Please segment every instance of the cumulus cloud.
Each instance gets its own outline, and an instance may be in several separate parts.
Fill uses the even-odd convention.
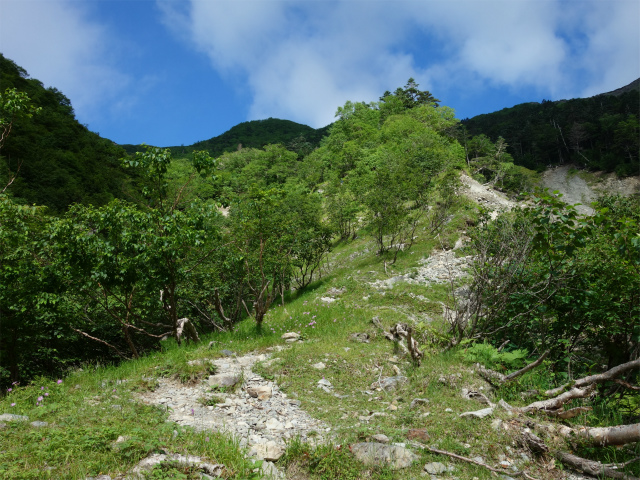
[[[636,1],[620,1],[616,2],[595,2],[585,9],[583,23],[586,37],[580,57],[580,65],[590,80],[585,86],[582,95],[587,96],[614,90],[623,86],[640,76],[640,4]]]
[[[0,5],[0,51],[28,71],[31,76],[40,80],[47,86],[52,86],[60,90],[71,99],[79,118],[89,120],[100,113],[101,109],[122,106],[127,100],[126,90],[131,88],[131,78],[115,67],[114,51],[119,48],[116,37],[97,21],[91,19],[89,4],[67,0],[1,0]]]
[[[208,55],[216,70],[231,75],[242,75],[252,94],[251,117],[280,116],[319,126],[332,122],[336,107],[348,100],[374,100],[384,91],[402,85],[412,75],[425,88],[433,90],[474,85],[505,87],[512,89],[536,88],[547,97],[576,96],[585,91],[621,86],[621,79],[638,74],[638,1],[580,2],[525,0],[467,0],[428,2],[397,1],[366,2],[347,0],[321,2],[305,1],[292,2],[276,0],[224,1],[190,0],[187,4],[173,0],[158,0],[168,21],[193,45]]]

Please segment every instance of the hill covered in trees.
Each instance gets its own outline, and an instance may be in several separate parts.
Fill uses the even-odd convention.
[[[0,92],[14,88],[27,94],[34,107],[40,111],[30,118],[17,118],[2,148],[0,159],[0,183],[3,187],[17,173],[10,191],[15,198],[29,204],[45,205],[57,212],[63,211],[73,203],[104,205],[114,198],[123,197],[127,188],[127,175],[121,166],[120,158],[125,155],[125,151],[113,142],[90,131],[76,120],[70,100],[55,88],[45,88],[39,80],[30,78],[25,70],[0,54]]]
[[[484,135],[495,143],[501,136],[508,146],[506,150],[517,165],[540,171],[551,165],[571,163],[592,170],[603,170],[624,176],[640,174],[640,130],[638,121],[640,113],[640,101],[639,80],[612,92],[588,98],[524,103],[492,113],[481,115],[462,121],[464,128],[461,134],[461,143],[468,143],[472,137]]]
[[[319,146],[320,140],[327,134],[329,126],[317,129],[288,120],[269,118],[268,119],[243,122],[233,127],[225,133],[207,140],[200,141],[188,146],[177,146],[169,147],[173,155],[179,156],[190,153],[196,150],[204,150],[214,157],[243,148],[261,148],[267,145],[280,144],[302,156],[310,152]],[[142,148],[138,145],[122,145],[128,153],[134,153]]]

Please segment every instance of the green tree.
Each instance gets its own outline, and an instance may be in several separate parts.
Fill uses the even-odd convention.
[[[18,120],[26,118],[30,118],[35,114],[40,113],[41,108],[33,105],[28,95],[24,92],[19,91],[15,88],[8,88],[2,93],[0,93],[0,152],[12,130],[14,123]],[[22,161],[19,161],[15,172],[8,172],[8,181],[1,193],[4,193],[9,186],[14,182],[21,168]]]

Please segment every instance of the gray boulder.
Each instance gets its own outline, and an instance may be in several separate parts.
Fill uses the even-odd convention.
[[[418,459],[417,455],[403,447],[395,445],[386,445],[381,443],[371,442],[363,442],[351,445],[351,450],[355,457],[366,465],[371,466],[387,466],[393,470],[397,470],[409,467],[412,463]]]

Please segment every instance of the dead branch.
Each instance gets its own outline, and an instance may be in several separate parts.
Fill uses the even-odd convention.
[[[554,456],[560,461],[584,473],[596,476],[604,475],[605,477],[629,480],[639,480],[638,478],[620,471],[618,469],[623,468],[632,463],[640,458],[633,459],[622,464],[612,464],[606,465],[596,461],[589,460],[561,451],[555,451]],[[549,450],[548,446],[538,437],[526,429],[520,438],[520,443],[528,448],[533,452],[539,454],[547,453]],[[566,427],[562,427],[567,430],[573,430]],[[554,428],[551,426],[547,425],[547,427]],[[533,426],[540,426],[535,424]]]
[[[589,385],[609,381],[630,370],[640,368],[640,358],[617,366],[605,372],[599,374],[593,375],[576,380],[576,381],[567,383],[559,387],[549,390],[544,393],[548,396],[555,396],[572,386],[580,388]]]
[[[410,352],[404,344],[400,343],[399,338],[394,337],[391,333],[385,330],[379,318],[377,317],[373,317],[372,322],[377,328],[381,330],[382,335],[388,340],[394,342],[402,350],[404,354],[409,354]]]
[[[202,310],[198,305],[188,300],[187,299],[187,303],[197,310],[210,324],[216,328],[221,331],[225,330],[217,324],[211,317],[204,312]]]
[[[122,353],[118,348],[112,345],[105,341],[92,336],[80,330],[73,327],[70,327],[71,329],[80,334],[94,341],[101,343],[114,350],[117,354],[123,358],[127,359],[131,358]]]
[[[619,468],[623,468],[627,466],[632,463],[634,463],[640,461],[640,457],[637,457],[622,463],[602,464],[606,467]]]
[[[414,362],[415,362],[419,365],[422,358],[424,354],[419,349],[419,345],[416,340],[412,336],[412,329],[405,324],[397,324],[391,328],[390,332],[393,336],[395,341],[399,343],[401,339],[406,339],[407,344],[407,348]]]
[[[640,386],[636,386],[629,384],[629,383],[619,379],[614,379],[613,382],[617,383],[629,389],[637,391],[640,391]]]
[[[178,340],[179,340],[183,333],[183,331],[186,338],[198,343],[200,340],[194,325],[188,318],[182,318],[178,320],[177,331],[176,335]]]
[[[534,402],[524,407],[517,409],[522,412],[541,411],[554,411],[562,408],[564,404],[574,399],[589,397],[593,392],[595,388],[595,385],[590,385],[585,388],[574,388],[567,392],[565,392],[551,399]]]
[[[493,385],[496,386],[509,382],[540,365],[549,354],[551,350],[547,350],[536,360],[519,370],[508,375],[504,375],[500,373],[477,364],[476,365],[478,372],[483,378]]]
[[[561,419],[569,419],[579,415],[582,413],[587,412],[593,409],[590,407],[577,407],[565,411],[549,412],[548,413]]]
[[[572,467],[584,473],[595,476],[603,475],[609,478],[628,480],[640,480],[639,478],[629,474],[624,473],[604,465],[599,462],[585,459],[566,452],[559,451],[554,454],[556,458],[563,463]]]
[[[598,447],[623,445],[640,441],[640,423],[616,426],[612,427],[591,427],[579,426],[569,427],[565,425],[542,423],[537,423],[530,420],[526,424],[535,428],[552,434],[556,434],[566,439],[579,440],[589,445]]]
[[[542,363],[550,353],[550,350],[546,350],[538,359],[521,369],[506,376],[504,381],[508,382],[520,376],[536,367]]]
[[[216,287],[214,290],[214,305],[217,312],[220,317],[229,328],[233,323],[232,320],[225,315],[220,299],[219,295],[219,291]]]
[[[452,458],[474,464],[480,466],[489,470],[496,473],[505,473],[504,469],[497,469],[490,466],[484,463],[450,452],[433,448],[418,442],[410,442],[415,446],[434,453],[448,456]],[[522,476],[529,480],[537,480],[533,477],[532,477],[523,471],[518,472],[509,472],[510,477],[517,477]]]

